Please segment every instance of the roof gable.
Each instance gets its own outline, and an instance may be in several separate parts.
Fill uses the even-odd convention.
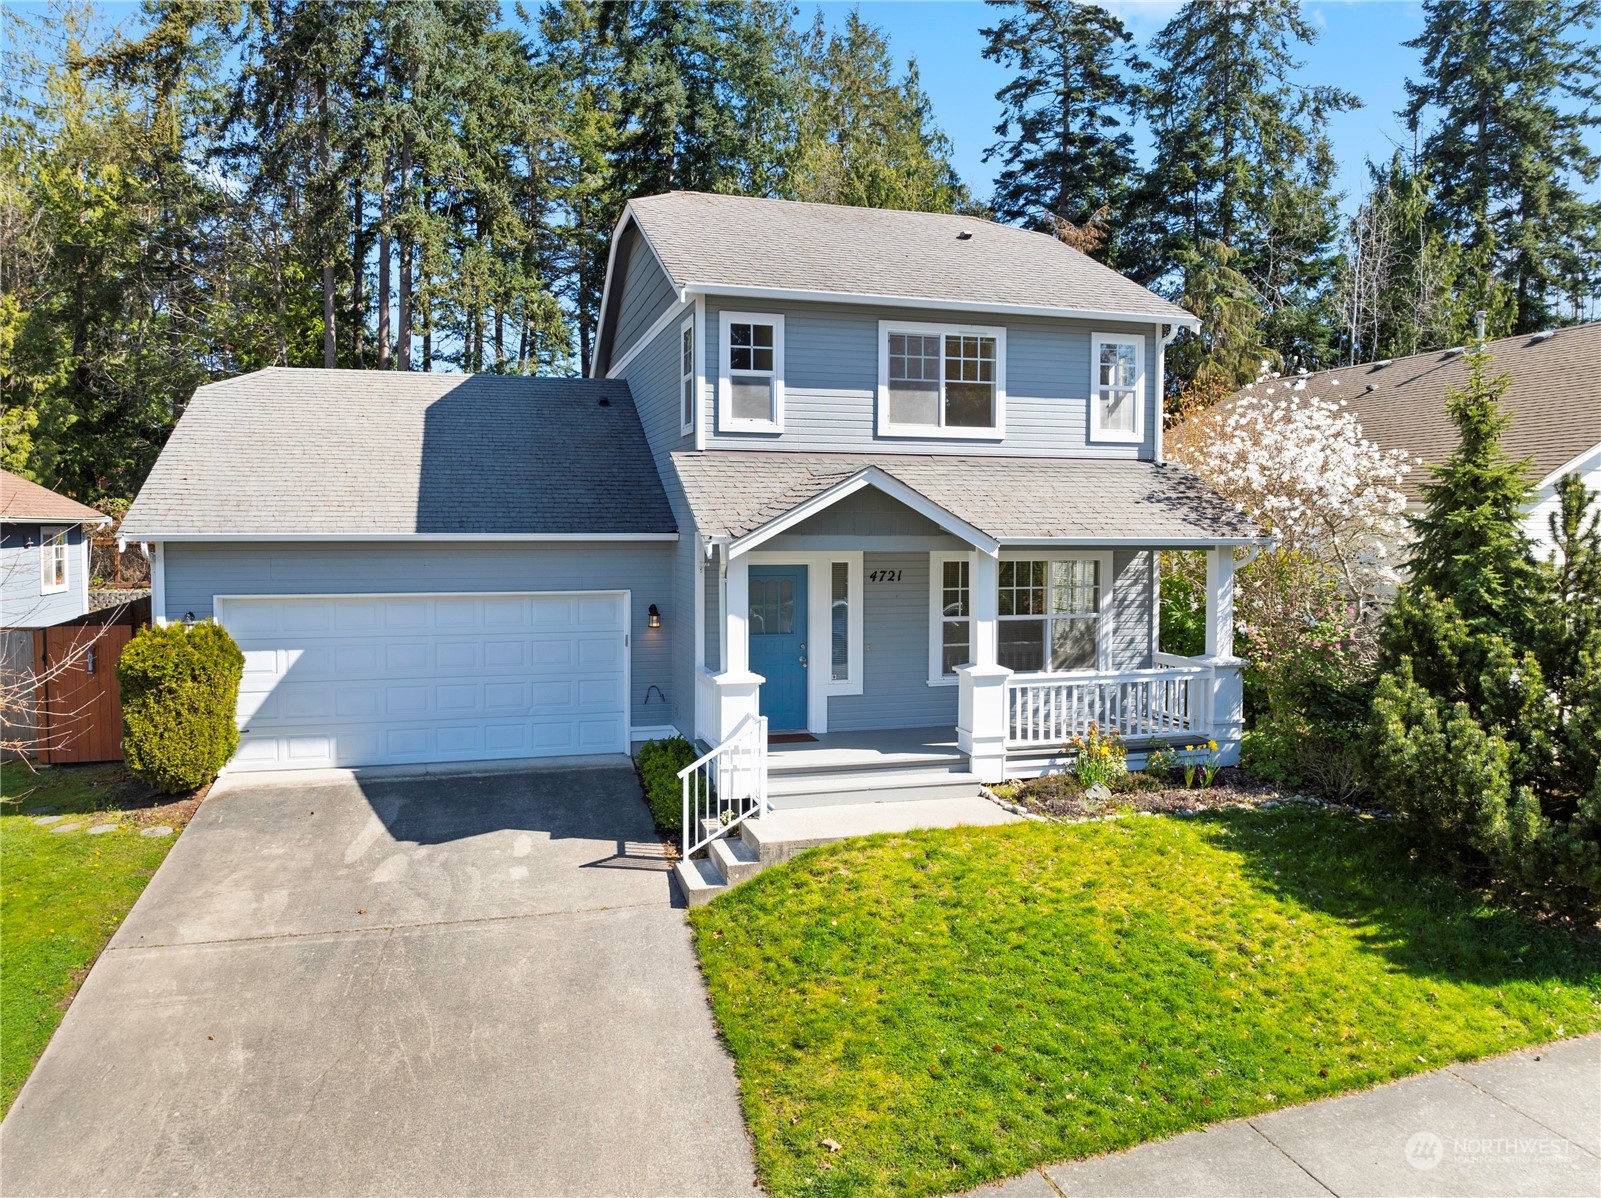
[[[108,523],[111,519],[94,509],[12,473],[0,469],[0,518],[7,522]]]

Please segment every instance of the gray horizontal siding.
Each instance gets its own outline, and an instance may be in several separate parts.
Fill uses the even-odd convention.
[[[1151,573],[1153,554],[1145,551],[1118,551],[1113,555],[1112,630],[1109,669],[1144,669],[1153,665],[1152,642]]]
[[[715,672],[721,670],[721,549],[714,549],[711,558],[706,562],[702,576],[704,603],[704,630],[705,664],[707,669]]]
[[[82,525],[71,525],[68,530],[68,585],[65,591],[42,594],[43,566],[40,525],[8,525],[0,531],[0,627],[38,628],[51,626],[85,615],[88,604],[87,558]]]
[[[864,555],[864,579],[875,571],[900,570],[902,580],[891,583],[864,581],[863,610],[863,694],[828,698],[828,728],[835,731],[956,725],[958,692],[955,686],[928,685],[929,619],[929,557],[925,554],[868,554]]]
[[[628,254],[620,302],[616,334],[612,350],[612,361],[619,361],[665,310],[675,302],[676,295],[669,279],[640,237],[627,238]]]
[[[631,662],[632,720],[637,726],[672,722],[663,714],[677,702],[671,666],[674,627],[687,626],[692,608],[683,609],[683,625],[676,625],[672,575],[676,544],[664,543],[588,545],[343,543],[165,544],[166,618],[176,620],[191,612],[197,620],[213,616],[213,599],[219,595],[251,595],[596,590],[629,590],[632,594]],[[646,626],[648,605],[658,603],[664,627],[653,631]],[[665,705],[654,693],[648,706],[644,695],[653,684],[667,698]]]
[[[889,495],[871,486],[847,496],[791,528],[788,535],[797,536],[834,535],[845,537],[890,536],[945,536],[944,531],[932,521]],[[851,547],[843,542],[841,548]]]
[[[1158,329],[1154,326],[1025,317],[930,312],[841,304],[779,304],[762,301],[708,300],[701,340],[708,383],[703,401],[708,431],[707,447],[825,452],[909,452],[1146,457],[1153,456]],[[1002,441],[890,438],[876,436],[876,391],[878,380],[878,322],[883,319],[1003,326],[1007,329],[1006,436]],[[782,436],[716,433],[716,416],[720,315],[723,309],[778,313],[785,316],[785,430]],[[1089,395],[1091,387],[1090,338],[1094,332],[1131,333],[1145,338],[1147,382],[1145,440],[1141,445],[1087,444]]]
[[[664,480],[673,470],[666,456],[676,450],[693,448],[693,438],[682,436],[679,389],[681,380],[681,361],[680,320],[671,323],[651,340],[628,365],[624,373],[649,444]],[[692,529],[693,523],[679,523],[680,530]]]

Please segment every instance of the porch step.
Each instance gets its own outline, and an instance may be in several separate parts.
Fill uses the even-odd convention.
[[[967,770],[942,767],[915,769],[852,769],[769,772],[768,797],[770,809],[778,810],[845,804],[878,803],[928,799],[975,797],[979,794],[981,779]]]
[[[717,895],[728,889],[728,885],[714,863],[708,858],[692,858],[679,860],[674,867],[674,874],[679,887],[690,907],[698,907],[704,905]]]
[[[762,869],[786,860],[807,849],[857,836],[921,829],[1020,822],[1020,818],[977,795],[976,786],[972,795],[891,802],[863,802],[787,810],[773,810],[764,818],[745,821],[740,827],[741,840],[757,856]]]
[[[768,760],[769,777],[843,772],[864,773],[883,771],[930,770],[962,771],[966,768],[967,756],[957,749],[929,748],[865,752],[858,749],[811,749],[805,752],[770,752]]]
[[[755,875],[762,867],[758,854],[740,837],[729,836],[712,841],[707,848],[707,858],[726,885],[735,885]]]

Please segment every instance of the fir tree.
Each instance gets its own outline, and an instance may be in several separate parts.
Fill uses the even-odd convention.
[[[1479,346],[1468,357],[1470,372],[1465,387],[1447,391],[1446,411],[1459,432],[1460,444],[1444,463],[1431,467],[1432,480],[1423,486],[1424,511],[1412,520],[1416,537],[1409,564],[1412,587],[1450,599],[1471,628],[1510,635],[1517,644],[1527,644],[1537,619],[1539,579],[1529,539],[1522,527],[1522,512],[1532,493],[1527,472],[1529,461],[1513,461],[1501,446],[1500,437],[1512,421],[1499,402],[1510,381],[1510,375],[1488,376],[1492,357]]]
[[[1425,118],[1439,114],[1422,147],[1434,178],[1439,181],[1434,207],[1447,232],[1474,247],[1492,245],[1495,275],[1513,289],[1516,306],[1513,331],[1535,331],[1561,319],[1564,296],[1575,299],[1568,316],[1578,320],[1579,297],[1590,298],[1601,275],[1601,202],[1585,199],[1577,183],[1594,184],[1601,173],[1601,157],[1586,141],[1588,131],[1601,126],[1601,56],[1586,33],[1601,14],[1598,0],[1425,0],[1425,31],[1407,45],[1422,51],[1422,81],[1407,81],[1409,101],[1403,114],[1415,133],[1425,129]]]
[[[1056,234],[1066,227],[1082,229],[1121,210],[1130,191],[1135,164],[1130,126],[1138,89],[1131,76],[1145,66],[1129,50],[1132,37],[1115,14],[1099,5],[1068,0],[987,0],[1006,14],[994,26],[980,30],[987,43],[982,53],[1015,73],[995,96],[1004,105],[1002,119],[995,130],[1000,139],[985,152],[984,161],[999,157],[1003,164],[991,203],[996,217]],[[1101,255],[1116,261],[1115,243],[1109,243]]]
[[[1260,298],[1267,338],[1286,360],[1297,358],[1312,366],[1327,354],[1335,333],[1332,316],[1317,305],[1333,274],[1337,229],[1334,163],[1326,131],[1329,114],[1358,106],[1355,96],[1331,86],[1302,86],[1292,78],[1299,65],[1291,45],[1315,41],[1316,32],[1303,17],[1297,0],[1221,0],[1186,5],[1157,35],[1149,48],[1157,62],[1148,80],[1143,110],[1155,141],[1155,157],[1132,202],[1130,220],[1140,251],[1130,264],[1136,276],[1177,296],[1188,290],[1182,275],[1203,242],[1220,242],[1239,254],[1235,266]]]

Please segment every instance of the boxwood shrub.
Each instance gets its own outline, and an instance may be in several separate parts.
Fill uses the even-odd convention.
[[[117,667],[124,726],[123,753],[130,772],[168,793],[185,793],[213,781],[237,748],[236,702],[245,659],[225,629],[209,620],[190,627],[178,624],[143,629],[126,645]]]
[[[636,764],[645,798],[660,830],[674,832],[682,831],[682,787],[677,773],[695,759],[697,754],[689,741],[680,735],[674,737],[646,742],[637,753]]]

